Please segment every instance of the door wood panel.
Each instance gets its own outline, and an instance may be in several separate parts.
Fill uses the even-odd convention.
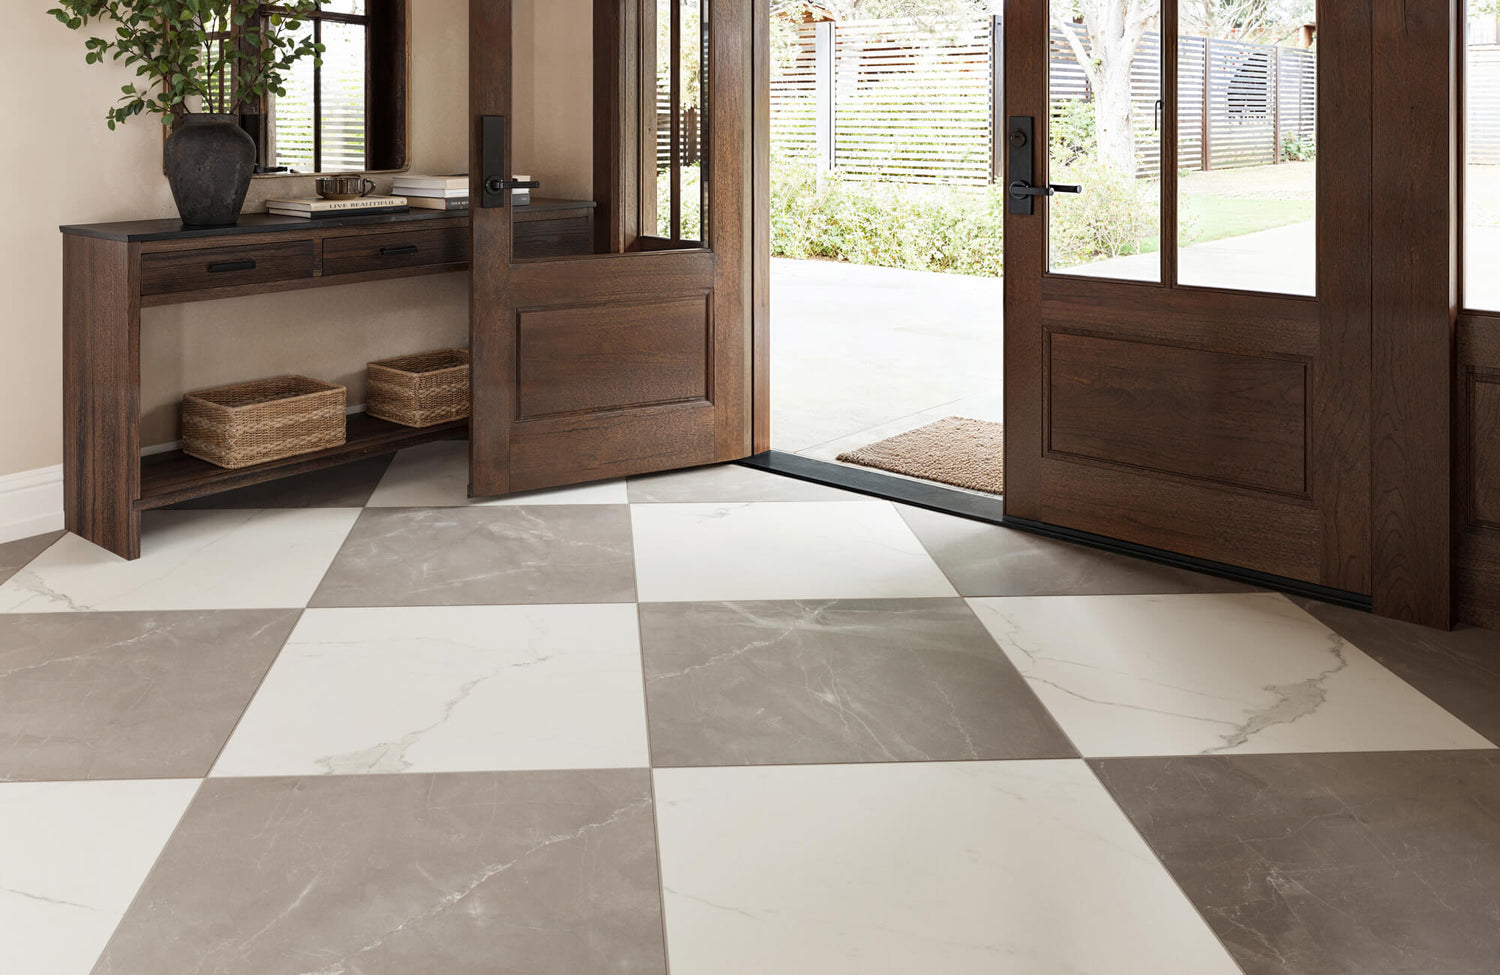
[[[1048,333],[1047,383],[1050,454],[1065,454],[1245,488],[1306,497],[1307,368],[1304,362],[1187,349],[1053,331]]]
[[[708,293],[633,303],[609,302],[595,305],[521,309],[518,324],[518,419],[522,421],[557,415],[652,406],[694,400],[709,401],[712,360],[712,310]]]
[[[1500,531],[1500,374],[1469,373],[1467,404],[1469,491],[1468,521],[1473,524]]]
[[[708,245],[648,250],[641,246],[634,180],[656,182],[638,161],[636,106],[650,106],[655,75],[641,69],[644,22],[637,0],[595,0],[595,122],[594,168],[602,228],[586,236],[607,253],[522,259],[515,252],[515,211],[507,207],[471,211],[471,332],[473,391],[470,450],[471,493],[487,496],[739,459],[750,455],[752,310],[748,301],[752,231],[749,152],[752,46],[767,26],[749,23],[750,0],[716,0],[708,40]],[[512,93],[512,0],[470,0],[471,49],[472,179],[482,179],[482,116],[510,116]]]

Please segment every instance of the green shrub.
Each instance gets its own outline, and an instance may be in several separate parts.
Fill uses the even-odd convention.
[[[1289,132],[1283,135],[1281,144],[1282,160],[1287,161],[1299,162],[1315,160],[1316,155],[1316,144],[1313,138],[1294,132]]]
[[[994,276],[1003,272],[1002,230],[1005,197],[1000,187],[945,187],[847,179],[835,172],[824,174],[821,185],[815,167],[808,162],[780,157],[773,159],[771,213],[772,251],[774,255],[795,258],[827,258],[855,263],[928,271]]]
[[[1083,157],[1052,175],[1053,182],[1082,184],[1082,195],[1056,198],[1051,203],[1051,262],[1053,267],[1064,268],[1103,259],[1156,249],[1160,220],[1159,184],[1155,181],[1138,179],[1121,173],[1096,159]]]

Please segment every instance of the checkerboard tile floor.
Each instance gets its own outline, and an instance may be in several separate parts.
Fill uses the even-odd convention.
[[[69,535],[0,545],[0,970],[25,975],[466,975],[967,973],[1494,973],[1500,951],[1500,635],[1476,630],[1442,634],[729,465],[473,504],[465,496],[464,443],[449,442],[148,516],[142,561],[127,564]]]

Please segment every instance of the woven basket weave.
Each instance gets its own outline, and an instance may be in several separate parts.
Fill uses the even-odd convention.
[[[182,404],[183,453],[224,468],[237,469],[345,444],[347,388],[300,376],[285,376],[200,391],[186,395]]]
[[[448,349],[405,356],[369,363],[368,370],[367,410],[372,416],[409,427],[426,427],[467,417],[471,413],[469,351],[462,349]]]

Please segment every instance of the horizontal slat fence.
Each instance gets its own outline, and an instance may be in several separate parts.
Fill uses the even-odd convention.
[[[913,20],[879,20],[799,25],[772,80],[771,121],[773,143],[782,155],[813,161],[853,177],[957,185],[982,185],[991,181],[998,107],[994,103],[997,18],[980,18],[937,32]],[[1292,134],[1311,144],[1316,134],[1316,52],[1306,50],[1187,36],[1179,38],[1179,166],[1184,169],[1230,168],[1279,162],[1281,144]],[[1160,171],[1161,38],[1148,32],[1132,65],[1132,95],[1140,177],[1155,177]],[[1051,102],[1054,116],[1070,101],[1091,101],[1088,80],[1062,30],[1054,30],[1051,39]],[[831,38],[826,55],[834,62],[820,73],[818,37],[820,26]],[[1493,48],[1496,94],[1500,94],[1500,45]],[[1495,110],[1496,156],[1500,155],[1500,112]],[[820,126],[832,127],[822,134],[831,151],[820,152]],[[820,99],[832,106],[820,118]]]
[[[1468,48],[1466,66],[1466,153],[1469,164],[1500,165],[1500,45],[1473,45]]]

